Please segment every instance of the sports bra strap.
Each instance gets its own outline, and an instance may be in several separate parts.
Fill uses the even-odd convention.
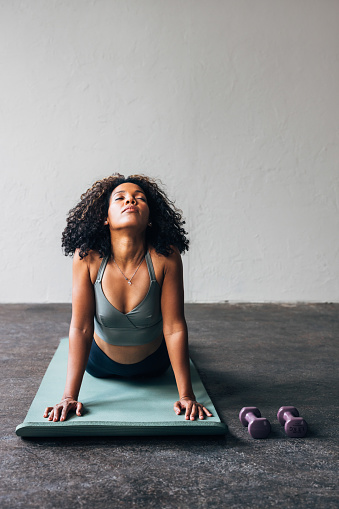
[[[109,256],[105,256],[102,261],[97,274],[96,283],[100,283],[105,269],[108,261]]]
[[[145,258],[149,274],[151,282],[152,281],[156,281],[155,273],[151,257],[149,251],[146,252]]]
[[[146,252],[145,258],[150,278],[151,281],[156,281],[155,273],[151,257],[149,251]],[[109,256],[107,256],[103,258],[97,274],[96,283],[101,283],[102,278],[108,261]]]

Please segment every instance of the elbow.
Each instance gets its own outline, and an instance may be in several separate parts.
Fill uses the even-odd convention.
[[[173,341],[174,340],[184,340],[186,341],[188,337],[187,327],[183,327],[179,328],[163,329],[163,333],[165,338],[165,340]]]
[[[187,336],[188,334],[187,324],[185,319],[181,319],[177,320],[164,320],[163,327],[163,331],[165,338],[168,337],[168,338],[174,336],[183,336],[181,335]]]
[[[70,339],[75,337],[80,338],[83,340],[92,341],[94,332],[94,327],[92,326],[78,327],[72,327],[71,325],[69,332],[69,337]]]

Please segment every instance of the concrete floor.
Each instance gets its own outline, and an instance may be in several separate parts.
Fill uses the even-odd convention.
[[[186,314],[189,327],[191,356],[195,362],[222,420],[228,424],[230,432],[224,437],[163,437],[51,439],[21,439],[15,435],[15,426],[22,422],[61,337],[67,335],[70,316],[70,305],[0,305],[1,337],[1,468],[0,505],[2,509],[23,507],[46,508],[213,508],[338,508],[338,362],[339,304],[283,306],[275,305],[224,305],[186,305]],[[245,405],[256,405],[272,424],[272,433],[267,440],[253,440],[238,419],[239,410]],[[276,418],[277,409],[283,404],[296,406],[309,424],[309,434],[303,439],[287,438]]]

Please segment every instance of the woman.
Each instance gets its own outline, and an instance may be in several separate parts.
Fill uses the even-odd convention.
[[[174,404],[174,410],[178,415],[184,410],[186,419],[204,418],[212,415],[206,408],[195,400],[190,378],[187,331],[184,310],[182,265],[180,253],[189,249],[180,212],[161,190],[154,180],[140,175],[125,177],[118,173],[97,182],[81,196],[81,201],[70,211],[62,238],[62,244],[66,255],[74,254],[73,269],[72,316],[69,333],[69,351],[65,390],[60,403],[45,409],[44,417],[54,421],[64,421],[70,411],[75,411],[78,416],[82,415],[83,405],[77,400],[85,369],[95,377],[135,377],[160,375],[172,364],[180,399]]]

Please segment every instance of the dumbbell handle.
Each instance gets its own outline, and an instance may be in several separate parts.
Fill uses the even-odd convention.
[[[293,414],[289,411],[285,411],[283,414],[284,419],[286,423],[297,417],[299,417],[299,413],[298,415]]]
[[[259,420],[257,419],[261,417],[259,417],[252,412],[248,412],[247,414],[246,412],[245,419],[247,420],[248,424],[248,425],[257,420]]]

